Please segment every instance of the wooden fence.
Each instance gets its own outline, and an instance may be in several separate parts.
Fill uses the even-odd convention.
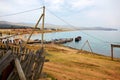
[[[9,50],[7,51],[6,51],[0,60],[0,80],[35,80],[39,79],[41,74],[45,58],[44,54],[42,53],[44,53],[44,49],[42,47],[41,50],[39,50],[35,52],[29,49],[25,48],[24,48],[23,52],[19,46],[14,46],[10,45],[8,46]],[[6,46],[4,44],[0,44],[0,49],[6,49]],[[9,73],[7,72],[6,71],[6,70],[10,70]],[[23,73],[20,72],[24,71],[23,72]]]

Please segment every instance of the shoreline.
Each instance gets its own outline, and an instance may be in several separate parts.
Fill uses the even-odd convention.
[[[76,49],[59,44],[46,44],[44,45],[45,49],[46,60],[48,60],[48,62],[45,62],[43,68],[43,72],[45,73],[45,77],[42,78],[44,79],[42,80],[46,80],[46,79],[43,78],[50,78],[48,79],[52,80],[50,79],[57,80],[90,80],[104,80],[102,79],[108,80],[106,79],[115,80],[113,79],[119,80],[120,78],[120,62],[120,58],[114,58],[113,62],[110,57],[105,56],[96,54],[97,53],[93,53],[83,50],[82,51],[77,49]],[[26,47],[32,50],[36,51],[40,49],[41,48],[41,44],[34,44],[30,45],[27,45]]]
[[[62,44],[55,44],[53,45],[55,46],[51,45],[53,47],[60,48],[61,50],[61,48],[65,50],[72,51],[70,50],[76,51],[72,54],[88,54],[100,56],[106,58],[104,57],[109,58],[109,60],[111,60],[111,56],[104,55],[99,53],[90,52],[85,50],[81,50],[67,46],[65,46]],[[118,58],[114,57],[114,60],[120,60],[120,58]],[[60,47],[57,47],[58,46]]]

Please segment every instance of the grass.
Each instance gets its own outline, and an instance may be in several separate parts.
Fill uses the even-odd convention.
[[[77,50],[72,49],[68,49],[67,47],[67,50],[65,46],[63,49],[63,46],[55,47],[55,46],[53,47],[47,47],[46,50],[47,48],[47,53],[46,58],[50,60],[50,62],[46,62],[44,66],[44,70],[42,70],[54,78],[53,80],[55,79],[60,80],[120,80],[120,59],[116,59],[113,61],[112,62],[110,57],[94,54],[92,54],[89,52],[83,51],[85,52],[81,52]]]

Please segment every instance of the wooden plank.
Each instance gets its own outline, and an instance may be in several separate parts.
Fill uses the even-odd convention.
[[[27,61],[29,57],[29,55],[24,55],[24,59],[21,61],[23,70],[25,71],[25,68],[27,64]]]
[[[44,65],[44,61],[45,57],[39,57],[38,60],[36,67],[34,79],[37,80],[39,78],[42,71],[43,65]]]
[[[113,49],[114,47],[119,48],[120,48],[120,45],[116,44],[111,44],[111,60],[113,60]]]
[[[15,74],[14,75],[14,70],[13,70],[7,79],[8,80],[14,80],[12,78]]]
[[[9,51],[2,57],[2,59],[0,60],[0,74],[5,67],[5,65],[10,63],[10,60],[12,60],[12,58],[11,58],[11,51]],[[9,59],[8,58],[9,58]],[[11,58],[11,59],[10,58]]]
[[[0,80],[7,80],[7,79],[12,71],[13,71],[14,67],[14,60],[13,60],[8,64],[10,65],[6,65],[4,70],[2,71],[1,78]]]
[[[40,78],[42,71],[45,59],[45,55],[44,57],[42,57],[41,61],[42,59],[40,67],[38,71],[39,72],[38,77],[39,78]]]
[[[26,67],[25,72],[26,76],[28,71],[29,70],[29,66],[28,65],[30,64],[32,56],[32,53],[30,53],[29,56]]]
[[[19,61],[16,57],[15,61],[15,65],[17,69],[19,77],[20,77],[20,80],[26,80],[26,78],[23,71]]]
[[[32,55],[32,56],[29,66],[27,73],[28,73],[27,76],[29,80],[33,79],[32,78],[34,69],[33,68],[35,60],[35,55]]]
[[[112,47],[116,47],[120,48],[120,45],[116,44],[111,44]]]
[[[113,46],[111,44],[111,60],[113,60]]]

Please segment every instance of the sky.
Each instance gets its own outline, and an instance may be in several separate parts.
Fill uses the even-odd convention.
[[[20,22],[31,23],[36,23],[38,19],[42,12],[42,9],[31,12],[17,15],[11,16],[4,16],[5,15],[15,13],[32,9],[35,9],[40,7],[44,5],[46,6],[46,10],[45,23],[52,24],[62,25],[66,25],[70,24],[74,26],[81,27],[93,27],[97,26],[97,27],[101,26],[106,27],[120,27],[120,0],[0,0],[0,16],[2,16],[4,17],[0,17],[0,21]]]

